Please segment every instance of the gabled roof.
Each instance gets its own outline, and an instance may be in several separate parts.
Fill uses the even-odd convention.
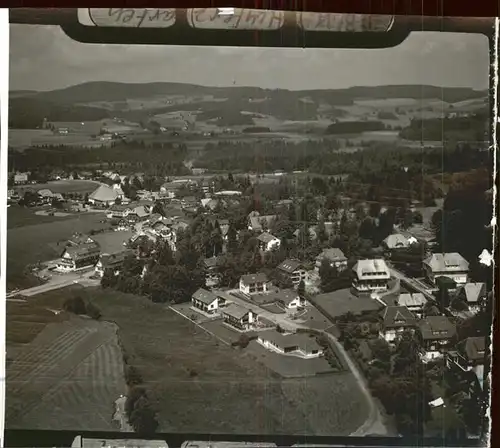
[[[248,284],[260,282],[268,282],[268,278],[266,274],[262,273],[259,273],[255,274],[251,274],[243,275],[240,279],[241,283]]]
[[[429,266],[430,269],[434,272],[453,272],[468,271],[469,267],[469,263],[458,253],[434,253],[424,261],[424,264]]]
[[[251,311],[251,310],[248,309],[237,304],[230,304],[230,305],[223,309],[222,312],[223,315],[227,315],[236,319],[241,319]]]
[[[487,295],[486,287],[486,283],[467,283],[464,285],[459,287],[457,293],[458,295],[462,295],[466,300],[470,304],[477,304],[481,298]]]
[[[271,234],[267,232],[265,232],[261,234],[256,238],[260,241],[267,244],[274,240],[277,240],[278,238]]]
[[[53,192],[51,190],[47,189],[40,189],[42,190],[38,190],[37,194],[40,196],[45,197],[53,197]]]
[[[456,327],[447,317],[443,316],[428,316],[419,322],[420,331],[424,340],[432,340],[449,339],[456,335]]]
[[[410,244],[409,240],[403,235],[399,233],[395,234],[392,234],[386,237],[383,241],[385,244],[389,249],[401,247],[401,248],[405,248],[409,246]]]
[[[398,299],[398,303],[400,306],[413,307],[423,307],[427,301],[422,293],[412,293],[414,294],[406,293],[401,293]]]
[[[330,261],[346,261],[347,259],[342,251],[338,248],[330,248],[323,250],[319,256],[316,258],[320,260],[326,259]]]
[[[216,295],[211,292],[206,290],[202,288],[200,288],[194,293],[192,297],[197,300],[198,300],[207,305],[211,304],[218,299]]]
[[[367,278],[372,279],[390,279],[390,272],[388,267],[386,263],[383,259],[371,259],[367,260],[359,260],[353,268],[358,278],[361,279]]]
[[[122,251],[111,254],[102,254],[100,259],[103,269],[113,267],[119,265],[123,263],[127,257],[133,255],[133,251],[128,249]]]
[[[382,315],[383,319],[385,328],[408,327],[412,327],[416,325],[416,319],[414,315],[410,312],[406,306],[389,306],[384,309]]]
[[[76,261],[79,259],[85,258],[89,256],[95,256],[97,257],[100,253],[100,248],[94,242],[89,244],[84,244],[72,247],[65,248],[65,253],[67,253],[72,259]]]
[[[271,295],[275,300],[283,303],[287,306],[292,302],[298,298],[299,298],[298,292],[292,289],[282,289],[284,290],[279,290],[275,293]]]
[[[298,269],[302,266],[302,262],[298,260],[292,259],[288,259],[284,261],[277,267],[277,269],[290,274],[297,270]]]
[[[119,196],[118,192],[113,188],[106,185],[101,185],[89,196],[89,200],[90,199],[101,202],[111,202],[116,200]]]
[[[483,360],[485,356],[486,344],[486,337],[470,337],[465,340],[464,349],[465,354],[469,361],[478,361]]]

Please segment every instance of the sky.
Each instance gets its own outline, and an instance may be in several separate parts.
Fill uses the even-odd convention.
[[[488,89],[489,51],[487,38],[483,35],[430,32],[412,33],[403,43],[394,48],[369,50],[347,49],[286,49],[264,48],[136,46],[89,44],[80,43],[68,38],[58,26],[10,25],[10,90],[52,90],[91,81],[138,82],[181,82],[212,86],[256,86],[266,88],[281,88],[294,90],[309,89],[346,88],[354,86],[372,86],[394,84],[425,84],[446,87],[468,87],[476,89]]]

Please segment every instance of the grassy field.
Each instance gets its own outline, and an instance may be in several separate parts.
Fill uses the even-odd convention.
[[[41,215],[36,214],[37,209],[17,206],[12,206],[7,209],[7,230],[26,226],[50,223],[53,222],[58,222],[65,219],[70,219],[74,218],[74,214],[64,217]]]
[[[60,180],[56,181],[51,181],[44,184],[40,184],[25,186],[20,186],[13,188],[21,193],[24,191],[29,189],[38,191],[42,189],[48,189],[55,193],[62,193],[60,194],[69,193],[91,193],[97,189],[100,184],[97,182],[89,180]]]
[[[86,213],[67,218],[58,218],[47,222],[47,218],[53,217],[36,217],[40,220],[38,224],[32,224],[32,219],[30,215],[26,215],[30,224],[21,226],[22,216],[16,218],[18,225],[13,228],[9,228],[7,236],[7,280],[9,289],[17,287],[29,287],[37,284],[24,273],[27,265],[54,259],[60,256],[63,246],[58,249],[58,243],[66,240],[72,236],[75,232],[88,233],[92,230],[109,228],[109,224],[101,223],[102,215]]]

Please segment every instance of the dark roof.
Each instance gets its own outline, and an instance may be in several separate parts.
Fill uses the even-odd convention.
[[[476,361],[483,360],[485,356],[486,342],[486,337],[470,337],[465,340],[464,349],[465,354],[470,361]]]
[[[302,262],[298,260],[292,259],[287,259],[280,264],[277,269],[287,273],[292,273],[298,269],[302,266]]]
[[[217,296],[213,294],[213,293],[202,288],[200,288],[194,293],[192,297],[197,300],[198,300],[207,305],[209,305],[215,301],[216,299],[217,301]]]
[[[294,300],[298,298],[299,298],[299,296],[298,292],[292,289],[282,289],[284,290],[279,290],[274,293],[270,293],[269,295],[274,298],[274,300],[281,302],[282,302],[286,305],[288,305]]]
[[[283,349],[289,348],[287,349],[295,348],[300,349],[306,353],[310,353],[314,350],[321,350],[321,348],[314,337],[312,337],[308,334],[304,333],[282,334],[275,330],[267,330],[258,333],[259,339],[270,342]]]
[[[478,303],[480,299],[487,295],[486,288],[486,283],[466,283],[466,284],[458,288],[457,294],[461,295],[466,299],[467,303],[474,304]]]
[[[213,268],[218,267],[221,263],[223,258],[215,256],[214,257],[206,258],[203,261],[205,267],[208,268]]]
[[[443,316],[429,316],[419,322],[420,331],[424,340],[431,340],[448,339],[453,337],[456,333],[456,327],[447,317]]]
[[[123,263],[125,259],[133,254],[132,250],[127,249],[122,251],[111,254],[102,254],[100,260],[101,263],[104,269],[117,266]]]
[[[90,256],[95,256],[97,257],[100,253],[100,247],[93,243],[88,244],[83,244],[76,246],[72,247],[68,247],[65,251],[72,259],[76,260]]]
[[[268,282],[268,278],[266,274],[262,273],[259,273],[255,274],[251,274],[243,275],[240,280],[242,282],[245,284],[248,284],[260,282]]]
[[[336,261],[346,261],[347,259],[344,254],[340,249],[336,248],[329,248],[322,251],[322,253],[317,257],[322,260],[326,258],[327,260]]]
[[[82,235],[74,234],[68,241],[69,244],[73,246],[78,246],[84,244],[93,243],[97,246],[100,246],[99,245],[94,239],[87,235]]]
[[[236,319],[241,319],[247,314],[252,310],[250,310],[237,304],[232,304],[222,310],[223,315],[227,315]]]
[[[382,313],[385,328],[407,327],[411,327],[416,325],[416,318],[409,310],[406,306],[387,306]]]

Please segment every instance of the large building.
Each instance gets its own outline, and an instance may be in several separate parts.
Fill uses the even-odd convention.
[[[123,192],[120,187],[116,187],[116,188],[105,185],[101,185],[90,195],[88,200],[90,204],[103,207],[108,207],[114,205],[118,199],[121,200],[125,199]]]
[[[268,276],[263,273],[256,274],[252,274],[244,275],[240,278],[239,288],[241,292],[247,295],[251,295],[255,294],[266,293],[269,291],[269,281]]]
[[[306,279],[306,271],[302,262],[298,260],[292,259],[287,259],[280,264],[277,268],[277,275],[283,283],[290,283],[294,286],[296,286],[302,281]]]
[[[319,270],[324,262],[327,262],[330,266],[335,268],[339,271],[347,270],[348,261],[341,249],[335,248],[329,248],[324,250],[320,253],[316,259],[315,269],[319,274]]]
[[[353,280],[352,285],[355,290],[360,293],[382,292],[387,290],[390,277],[390,271],[387,265],[383,259],[366,259],[364,260],[360,260],[353,266]]]
[[[422,347],[424,351],[423,356],[423,360],[428,361],[440,357],[449,349],[456,334],[456,327],[446,316],[428,316],[419,322],[418,327]]]
[[[432,284],[436,284],[436,279],[439,277],[447,277],[449,278],[459,285],[467,283],[469,271],[469,263],[458,253],[435,253],[423,261],[423,267],[427,278]]]
[[[259,332],[257,342],[266,348],[270,350],[281,354],[295,356],[306,359],[319,357],[323,354],[323,350],[316,341],[316,339],[307,334],[303,333],[284,334],[274,330],[267,330],[265,331]]]
[[[87,243],[76,246],[66,248],[61,256],[61,258],[57,264],[57,270],[61,272],[70,272],[84,269],[94,267],[99,260],[100,254],[100,247],[94,243]]]

